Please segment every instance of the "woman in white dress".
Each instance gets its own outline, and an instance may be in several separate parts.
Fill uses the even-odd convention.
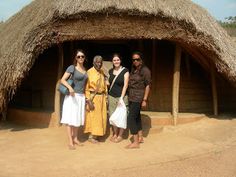
[[[67,131],[69,142],[69,149],[73,150],[75,149],[75,145],[83,145],[79,142],[78,137],[78,127],[85,125],[84,124],[85,112],[85,87],[87,80],[88,77],[84,66],[85,56],[84,52],[81,50],[77,50],[73,65],[70,65],[66,70],[61,80],[61,83],[66,86],[69,90],[69,95],[66,95],[64,99],[62,113],[61,123],[67,125]],[[72,77],[73,81],[73,83],[71,87],[67,82],[68,77],[69,78]]]

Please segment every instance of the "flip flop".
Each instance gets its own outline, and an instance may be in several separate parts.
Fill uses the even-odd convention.
[[[99,142],[99,141],[93,138],[89,138],[89,140],[88,141],[94,144],[98,144]]]

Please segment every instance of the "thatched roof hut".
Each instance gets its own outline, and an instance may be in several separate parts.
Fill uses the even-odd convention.
[[[31,68],[39,55],[46,49],[58,43],[71,40],[116,39],[164,39],[177,43],[190,52],[199,54],[210,63],[214,64],[218,72],[220,73],[232,83],[236,85],[236,54],[235,45],[227,34],[207,12],[207,11],[188,0],[168,0],[164,1],[160,0],[149,0],[145,1],[141,0],[106,0],[102,1],[96,0],[85,1],[79,0],[35,0],[30,4],[3,24],[0,29],[0,109],[1,111],[15,93],[22,80]]]

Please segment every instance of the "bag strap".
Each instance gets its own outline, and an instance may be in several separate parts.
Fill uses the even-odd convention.
[[[113,86],[115,82],[115,81],[119,75],[125,68],[126,67],[122,67],[117,74],[113,80],[109,89],[109,92]]]
[[[71,74],[69,79],[72,79],[73,76],[75,71],[75,66],[73,64],[74,68],[74,69],[72,73]]]

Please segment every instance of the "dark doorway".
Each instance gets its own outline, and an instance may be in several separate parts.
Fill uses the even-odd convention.
[[[122,58],[122,65],[129,69],[130,69],[132,63],[131,62],[131,55],[134,50],[138,50],[137,40],[84,40],[82,41],[73,41],[65,42],[64,45],[64,52],[65,50],[64,56],[65,60],[64,65],[64,70],[68,66],[73,62],[73,58],[77,49],[83,49],[85,52],[87,57],[87,61],[86,66],[88,68],[92,67],[92,65],[93,59],[95,55],[100,55],[103,57],[104,61],[111,61],[113,53],[119,53]]]

